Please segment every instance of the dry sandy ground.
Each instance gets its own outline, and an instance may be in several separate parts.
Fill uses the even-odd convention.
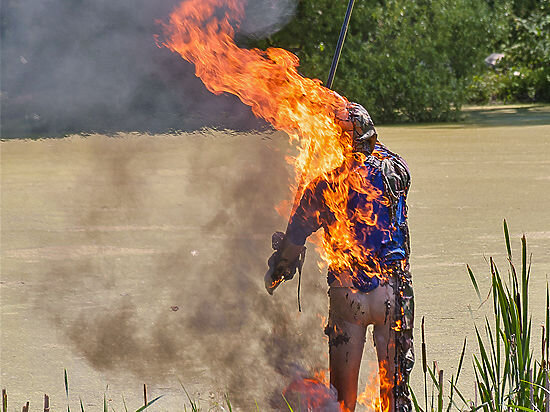
[[[157,410],[182,410],[185,397],[177,378],[206,407],[225,390],[245,410],[253,409],[255,399],[263,410],[273,409],[280,400],[279,393],[292,377],[327,365],[322,326],[327,304],[325,276],[317,266],[318,256],[310,246],[303,288],[303,314],[297,314],[295,283],[282,286],[272,298],[263,291],[262,280],[272,232],[285,227],[285,217],[277,214],[273,207],[289,196],[289,170],[283,157],[292,152],[283,133],[237,135],[219,130],[176,136],[150,136],[127,134],[114,138],[98,136],[32,141],[2,141],[1,320],[1,386],[7,389],[12,409],[30,399],[31,410],[39,407],[44,393],[50,394],[55,410],[66,405],[62,369],[68,369],[71,407],[77,408],[79,396],[88,410],[100,409],[105,391],[112,407],[121,411],[123,393],[130,409],[139,407],[143,382],[149,385],[150,398],[164,393]],[[475,350],[473,326],[483,315],[464,266],[469,263],[487,291],[487,258],[493,255],[500,266],[505,267],[502,218],[508,219],[517,256],[521,232],[526,234],[533,257],[531,300],[536,337],[543,316],[544,288],[550,269],[550,116],[548,110],[531,109],[524,113],[475,112],[476,120],[490,119],[482,125],[444,125],[380,128],[381,140],[408,160],[414,178],[409,201],[417,320],[426,317],[429,360],[437,360],[448,376],[455,369],[464,336],[470,336],[469,351]],[[373,349],[366,349],[362,380],[372,371]],[[471,392],[471,361],[467,361],[462,383],[467,393]],[[422,393],[420,366],[413,372],[413,388]]]

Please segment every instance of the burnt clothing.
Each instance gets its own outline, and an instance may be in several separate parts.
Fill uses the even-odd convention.
[[[347,173],[345,179],[353,183],[349,184],[347,197],[346,216],[350,223],[353,238],[359,243],[366,252],[362,263],[346,269],[329,267],[328,280],[330,285],[338,284],[345,287],[354,287],[363,292],[368,292],[379,286],[380,278],[376,274],[382,273],[395,262],[409,260],[409,242],[406,198],[410,182],[410,176],[407,164],[401,157],[390,151],[382,143],[377,143],[372,154],[364,156],[356,156],[346,164],[328,174],[327,178],[319,178],[310,183],[306,189],[300,203],[292,217],[287,232],[290,240],[297,245],[303,245],[307,237],[323,226],[325,239],[331,239],[331,227],[335,221],[335,216],[327,205],[325,196],[338,189],[341,184],[342,173]],[[358,180],[365,187],[357,187]],[[348,252],[344,249],[339,251],[344,254]]]
[[[411,275],[410,274],[408,264],[405,266],[402,261],[402,264],[396,264],[391,268],[393,285],[395,297],[395,304],[394,319],[392,328],[395,334],[395,346],[396,346],[394,363],[395,367],[394,374],[394,384],[393,388],[395,403],[395,410],[398,412],[410,412],[413,410],[408,385],[410,374],[414,365],[415,357],[413,339],[414,307],[414,298]]]

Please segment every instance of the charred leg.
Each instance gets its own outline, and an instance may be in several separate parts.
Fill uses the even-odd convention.
[[[357,397],[359,371],[365,342],[366,326],[356,316],[360,303],[355,293],[349,288],[331,288],[329,292],[330,300],[329,322],[325,330],[329,340],[329,352],[330,376],[331,384],[338,390],[338,401],[343,402],[347,411],[354,411]]]
[[[330,378],[331,384],[338,390],[338,401],[343,402],[347,411],[354,412],[357,397],[358,381],[359,372],[365,340],[366,327],[345,321],[338,321],[336,322],[329,322],[327,329],[327,333],[329,337],[329,348]]]

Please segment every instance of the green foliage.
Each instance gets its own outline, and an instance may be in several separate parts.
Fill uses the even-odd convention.
[[[366,106],[376,121],[434,121],[454,119],[465,98],[465,86],[470,77],[483,69],[483,60],[492,48],[487,39],[499,37],[502,27],[485,0],[379,0],[368,0],[356,2],[334,85],[335,90]],[[347,0],[303,0],[299,3],[295,19],[280,32],[268,39],[256,43],[258,47],[276,46],[288,49],[296,53],[301,61],[300,70],[305,76],[326,79],[347,4]]]
[[[495,411],[508,410],[510,407],[523,410],[545,410],[545,382],[548,372],[547,366],[544,360],[546,350],[544,343],[541,361],[534,358],[531,336],[531,317],[529,313],[529,283],[531,267],[528,257],[525,235],[521,240],[522,246],[521,265],[518,271],[513,261],[507,225],[504,221],[509,267],[507,284],[503,279],[494,261],[490,261],[492,285],[491,291],[493,299],[493,325],[487,318],[484,326],[486,339],[482,339],[481,332],[476,328],[479,350],[479,354],[474,356],[474,363],[477,385],[484,411]],[[550,325],[545,325],[546,332]]]
[[[516,100],[550,101],[550,2],[546,0],[540,2],[539,7],[534,8],[529,16],[524,18],[514,17],[511,33],[511,37],[508,42],[503,63],[506,72],[519,73],[519,79],[511,84],[509,89]]]
[[[550,0],[518,0],[506,2],[502,6],[503,14],[506,18],[507,34],[498,47],[506,55],[498,64],[495,70],[489,69],[479,76],[474,77],[467,91],[468,100],[473,103],[486,103],[497,100],[504,102],[550,102]]]
[[[466,400],[458,388],[457,383],[461,368],[464,354],[464,346],[456,377],[451,377],[449,401],[447,410],[451,410],[451,405],[461,409],[453,400],[453,393],[457,394],[467,409],[489,412],[514,410],[531,411],[545,411],[545,403],[550,394],[548,386],[549,363],[550,315],[550,296],[547,285],[546,293],[545,322],[543,329],[541,359],[536,359],[533,352],[532,326],[529,311],[529,286],[531,266],[528,256],[526,238],[522,236],[521,266],[517,269],[513,259],[507,224],[504,220],[504,231],[509,268],[507,283],[492,259],[490,261],[491,289],[493,316],[492,320],[486,318],[482,331],[476,326],[476,337],[479,351],[473,356],[476,390],[480,397],[480,404]],[[434,370],[430,369],[429,373],[438,393],[442,393]],[[477,280],[468,266],[468,272],[476,293],[478,293]],[[414,405],[416,412],[423,411],[415,401]],[[435,410],[432,403],[431,409],[426,405],[425,410]],[[437,411],[443,411],[439,401]]]
[[[550,101],[550,0],[367,0],[356,2],[334,84],[335,90],[367,107],[376,122],[411,121],[415,122],[455,120],[464,102],[483,104],[491,102]],[[254,45],[262,48],[273,46],[286,48],[297,54],[301,62],[300,70],[305,76],[326,80],[348,0],[301,0],[298,5],[296,18],[280,32],[265,40],[257,41]],[[487,68],[482,60],[492,52],[502,52],[506,55],[496,70]]]
[[[550,101],[550,67],[540,67],[535,69],[531,69],[524,67],[513,67],[501,72],[489,71],[481,75],[473,77],[472,81],[467,87],[467,99],[470,103],[477,104],[485,104],[497,101],[505,103],[524,102],[546,102]]]

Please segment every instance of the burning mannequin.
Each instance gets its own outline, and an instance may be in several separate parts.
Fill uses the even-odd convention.
[[[265,288],[271,294],[282,281],[291,279],[304,262],[306,238],[323,226],[325,248],[353,256],[350,263],[343,265],[330,265],[328,273],[329,295],[329,319],[325,331],[329,339],[330,382],[338,390],[338,398],[344,410],[355,411],[359,371],[368,325],[374,325],[374,340],[379,364],[382,410],[387,411],[411,411],[411,405],[407,383],[414,361],[412,334],[414,310],[412,282],[409,270],[409,238],[406,199],[410,182],[409,170],[404,160],[377,141],[377,132],[367,111],[360,104],[348,103],[346,109],[335,114],[335,120],[342,129],[342,139],[348,140],[350,149],[342,165],[328,174],[312,181],[305,190],[298,206],[292,215],[286,233],[278,232],[273,235],[274,253],[268,261],[269,269],[265,276]],[[344,215],[337,216],[331,203],[335,192],[343,193]],[[333,243],[334,233],[343,227],[349,232],[348,242]]]

